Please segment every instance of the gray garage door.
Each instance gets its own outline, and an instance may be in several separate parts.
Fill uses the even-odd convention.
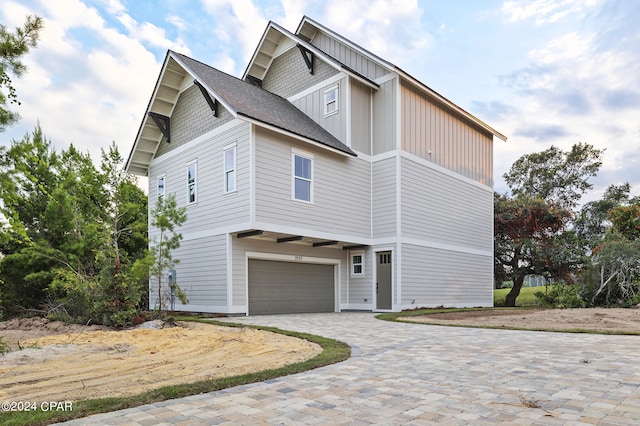
[[[249,259],[249,314],[301,313],[312,312],[334,312],[334,265],[298,263]]]

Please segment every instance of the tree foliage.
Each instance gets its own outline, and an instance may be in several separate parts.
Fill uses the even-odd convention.
[[[20,105],[17,95],[11,79],[11,73],[16,77],[20,77],[25,72],[26,67],[22,62],[23,56],[27,54],[31,48],[36,47],[38,42],[39,34],[43,27],[43,21],[41,17],[35,16],[28,16],[22,27],[16,28],[14,32],[9,32],[5,25],[0,25],[0,132],[3,132],[7,127],[16,122],[19,118],[18,114],[7,109],[7,102]]]
[[[557,208],[571,209],[575,207],[582,196],[592,185],[587,179],[596,175],[602,163],[601,158],[604,150],[599,150],[588,144],[579,143],[572,146],[571,150],[565,152],[554,146],[544,151],[525,155],[519,158],[503,176],[514,197],[524,196],[534,199],[540,199],[545,200]]]
[[[159,312],[168,305],[172,293],[180,299],[183,304],[187,303],[186,293],[181,289],[177,283],[168,284],[167,272],[174,269],[179,260],[173,258],[172,252],[180,247],[182,235],[175,230],[187,220],[186,208],[177,206],[175,195],[159,197],[154,208],[151,212],[151,225],[157,230],[158,234],[153,240],[151,250],[152,263],[150,273],[154,279],[157,292],[156,305]]]
[[[26,309],[32,309],[63,312],[70,319],[84,322],[88,320],[111,325],[124,325],[136,315],[147,292],[148,270],[143,267],[147,253],[147,213],[146,198],[133,179],[122,170],[122,159],[114,143],[103,153],[100,168],[96,167],[89,155],[78,151],[73,145],[58,154],[38,126],[34,132],[0,152],[0,165],[3,177],[0,181],[0,204],[6,223],[0,234],[0,250],[4,256],[0,261],[0,289],[2,309],[10,314]]]
[[[518,159],[504,176],[512,194],[496,195],[494,202],[494,224],[495,232],[494,255],[495,264],[494,269],[496,283],[508,279],[513,280],[513,286],[504,303],[513,307],[527,275],[534,274],[567,282],[572,280],[572,275],[584,262],[584,250],[576,232],[567,228],[574,215],[573,211],[584,192],[592,187],[588,180],[596,174],[601,164],[600,158],[603,152],[590,145],[580,143],[565,152],[555,146],[539,153],[527,154]]]
[[[513,286],[505,301],[506,306],[513,306],[527,275],[541,275],[549,278],[556,277],[567,278],[575,261],[575,253],[567,249],[562,233],[570,217],[570,211],[558,209],[541,199],[534,199],[522,196],[514,198],[496,194],[494,200],[494,235],[495,239],[494,268],[496,281],[500,282],[509,279],[513,281]]]

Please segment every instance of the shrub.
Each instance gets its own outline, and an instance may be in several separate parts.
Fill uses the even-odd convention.
[[[3,339],[0,335],[0,355],[3,355],[9,352],[10,351],[9,346],[6,342],[5,343]]]
[[[575,284],[566,284],[559,282],[557,282],[549,286],[545,286],[545,292],[539,291],[535,293],[538,305],[541,307],[550,308],[582,308],[586,306],[581,296],[582,287]]]

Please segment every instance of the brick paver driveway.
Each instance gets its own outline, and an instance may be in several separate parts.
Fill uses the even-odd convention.
[[[506,424],[567,424],[571,425],[588,424],[617,425],[640,424],[640,336],[614,336],[461,328],[377,321],[371,313],[335,313],[245,317],[229,319],[234,322],[265,325],[316,334],[341,340],[352,345],[352,357],[344,362],[303,373],[255,384],[89,417],[68,424],[118,424],[137,425],[178,424],[190,425],[321,424],[378,425],[461,424],[485,425]]]

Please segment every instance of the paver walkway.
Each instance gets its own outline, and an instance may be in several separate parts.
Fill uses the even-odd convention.
[[[336,313],[246,317],[229,319],[234,322],[265,325],[316,334],[341,340],[352,345],[352,357],[345,362],[282,378],[85,418],[67,423],[79,425],[214,425],[298,424],[393,425],[463,424],[482,425],[577,425],[586,424],[619,425],[640,424],[640,336],[612,336],[462,328],[386,322],[377,320],[369,313]]]

